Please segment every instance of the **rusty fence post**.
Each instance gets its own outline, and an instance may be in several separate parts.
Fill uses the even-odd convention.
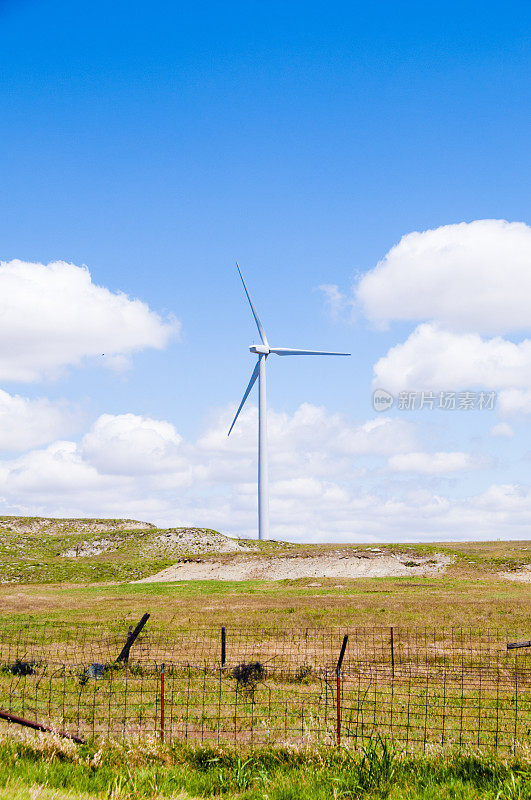
[[[394,630],[392,626],[390,628],[390,640],[391,656],[392,678],[394,679],[395,675],[395,671],[394,648]]]
[[[80,744],[85,744],[85,740],[78,736],[61,730],[56,730],[55,728],[15,715],[10,712],[0,709],[0,719],[15,723],[38,731],[47,732],[69,739]]]
[[[338,661],[336,667],[336,700],[337,722],[337,745],[340,746],[341,742],[341,668],[348,641],[348,635],[345,635],[343,641]]]
[[[164,742],[165,726],[165,688],[164,684],[165,674],[165,667],[164,663],[161,664],[160,701],[161,708],[160,723],[160,738],[162,742]]]

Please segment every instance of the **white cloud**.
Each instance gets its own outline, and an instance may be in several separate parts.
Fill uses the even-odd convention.
[[[346,317],[351,319],[353,317],[354,303],[352,299],[340,291],[338,286],[334,284],[323,284],[317,288],[323,292],[328,311],[332,319],[336,320],[345,313]]]
[[[68,497],[70,501],[79,502],[80,497],[86,493],[89,498],[94,489],[104,489],[106,479],[98,474],[97,470],[83,460],[76,444],[70,441],[57,441],[45,449],[31,451],[11,461],[2,463],[3,483],[2,491],[15,497],[25,497],[27,502],[54,503],[56,498]]]
[[[392,392],[407,389],[453,390],[477,387],[494,390],[507,388],[531,386],[531,340],[527,339],[517,344],[499,337],[486,340],[476,333],[458,334],[443,329],[435,324],[426,323],[418,326],[405,342],[392,347],[374,366],[374,385]]]
[[[357,425],[339,415],[328,415],[324,409],[305,404],[292,415],[271,413],[271,518],[274,537],[312,541],[380,541],[520,537],[531,520],[531,491],[514,486],[492,487],[486,492],[456,501],[423,487],[419,480],[389,483],[389,472],[382,469],[387,459],[398,468],[428,473],[431,483],[444,473],[478,465],[467,453],[421,453],[412,424],[383,417]],[[226,533],[253,536],[256,530],[256,408],[245,409],[234,442],[225,435],[234,409],[226,409],[215,418],[208,431],[194,442],[185,442],[171,423],[130,414],[101,416],[79,443],[63,440],[0,463],[0,507],[4,513],[37,514],[60,516],[111,516],[140,518],[166,525],[194,525],[218,528]],[[373,467],[362,466],[368,456]]]
[[[390,321],[437,321],[449,330],[474,331],[486,334],[496,334],[530,329],[529,300],[531,296],[531,228],[523,223],[500,220],[478,220],[473,222],[442,226],[436,229],[408,234],[370,271],[362,277],[355,290],[355,298],[371,321],[380,326],[387,326]]]
[[[5,512],[81,515],[139,516],[160,522],[214,526],[233,533],[253,533],[256,515],[256,407],[245,409],[232,438],[227,439],[226,433],[233,411],[232,407],[217,415],[210,427],[195,443],[186,443],[170,423],[131,414],[115,415],[105,414],[98,418],[79,443],[58,441],[45,448],[0,463],[0,490]],[[358,460],[369,456],[382,457],[418,446],[412,423],[382,417],[356,425],[339,415],[330,415],[322,408],[304,404],[292,415],[271,411],[269,415],[272,509],[279,531],[296,519],[310,520],[314,536],[323,535],[319,515],[332,515],[342,527],[345,508],[363,506],[366,501],[352,498],[348,485],[365,472]]]
[[[406,472],[430,474],[444,474],[477,468],[479,464],[470,454],[463,452],[437,452],[433,453],[421,452],[411,452],[413,453],[399,454],[391,457],[388,461],[388,470],[396,472]]]
[[[11,395],[0,389],[0,451],[20,451],[40,446],[66,434],[72,433],[77,426],[79,416],[63,402],[52,402],[47,399],[30,400],[18,395]]]
[[[160,349],[165,347],[171,337],[178,332],[179,324],[173,319],[163,319],[143,302],[94,284],[87,268],[61,262],[54,262],[47,265],[14,260],[0,264],[0,381],[34,381],[44,377],[54,376],[67,366],[78,365],[86,358],[97,357],[101,363],[114,368],[123,368],[132,353],[149,347]]]
[[[430,231],[408,234],[358,285],[357,298],[373,321],[385,324],[393,320],[430,320],[418,325],[405,342],[393,346],[374,366],[374,387],[397,393],[402,390],[421,391],[455,391],[474,389],[498,392],[497,407],[502,414],[531,413],[531,339],[514,342],[500,336],[485,338],[480,332],[500,333],[513,330],[530,329],[529,302],[531,295],[531,228],[522,223],[509,223],[499,220],[480,220],[469,224],[449,225]]]
[[[386,456],[418,446],[414,425],[408,421],[381,416],[360,424],[354,424],[339,414],[328,414],[325,408],[304,403],[291,415],[268,410],[268,423],[269,458],[273,469],[289,478],[303,466],[314,476],[329,476],[341,473],[347,466],[351,467],[353,459],[368,456]],[[237,471],[241,469],[241,459],[254,460],[256,452],[257,408],[250,406],[240,418],[230,438],[226,438],[231,415],[225,412],[214,421],[213,425],[198,441],[198,448],[210,462],[209,470],[218,475],[223,471],[229,480],[237,480]]]
[[[169,423],[131,414],[114,415],[104,414],[98,418],[90,431],[83,438],[80,448],[80,453],[87,462],[97,468],[99,472],[106,474],[138,475],[158,473],[177,469],[186,462],[181,453],[182,439],[173,426]]]
[[[505,415],[524,414],[531,414],[531,388],[523,389],[512,388],[501,391],[498,397],[498,407],[501,413]]]
[[[506,422],[502,422],[495,425],[491,428],[490,432],[492,436],[497,437],[512,438],[514,435],[514,431],[510,425]]]

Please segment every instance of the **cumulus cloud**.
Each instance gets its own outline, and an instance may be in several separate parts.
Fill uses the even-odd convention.
[[[516,537],[531,518],[531,494],[526,489],[491,487],[488,492],[457,501],[422,487],[417,481],[405,481],[401,486],[389,484],[386,460],[395,470],[430,474],[432,483],[440,475],[477,465],[467,453],[422,453],[413,426],[398,419],[380,418],[359,424],[306,403],[292,415],[271,413],[271,518],[274,537],[314,541],[371,541]],[[14,458],[0,461],[0,507],[4,513],[37,514],[63,516],[124,516],[150,520],[163,525],[194,525],[212,527],[233,535],[255,536],[256,529],[256,408],[245,409],[234,442],[225,435],[234,410],[228,407],[213,419],[207,431],[191,443],[183,439],[171,423],[133,414],[101,415],[79,443],[62,439]]]
[[[340,474],[352,465],[353,459],[368,456],[386,456],[418,446],[414,425],[408,421],[383,416],[355,425],[340,414],[330,414],[323,408],[305,402],[292,414],[268,410],[268,427],[269,457],[272,468],[280,475],[290,477],[303,469],[310,472],[312,476],[329,476]],[[220,476],[223,472],[230,480],[236,479],[244,458],[247,464],[256,457],[257,408],[250,406],[240,418],[229,439],[226,434],[231,417],[224,412],[198,440],[197,446],[204,459],[208,459],[209,470]]]
[[[393,455],[388,461],[388,470],[396,472],[408,472],[426,474],[444,474],[477,468],[480,464],[470,454],[463,452],[438,452],[432,453],[420,452]]]
[[[170,423],[132,414],[113,415],[105,414],[98,418],[92,428],[83,438],[80,447],[80,452],[85,461],[97,468],[99,472],[107,474],[139,475],[165,472],[176,469],[185,462],[181,453],[182,438]]]
[[[88,268],[58,261],[46,265],[16,260],[0,264],[0,381],[32,381],[55,375],[67,366],[78,365],[86,358],[98,357],[104,365],[123,369],[132,353],[148,348],[164,348],[171,337],[177,334],[180,324],[172,318],[164,319],[150,309],[145,303],[93,283]]]
[[[436,321],[449,330],[499,334],[530,329],[529,302],[531,295],[531,228],[523,223],[500,220],[478,220],[473,222],[448,225],[432,230],[411,233],[403,237],[374,268],[362,277],[355,290],[355,298],[368,318],[378,326],[386,326],[393,321]]]
[[[451,390],[475,387],[497,390],[508,388],[531,386],[531,340],[527,339],[517,344],[499,337],[484,340],[478,333],[458,334],[445,330],[436,324],[426,323],[417,327],[405,342],[392,347],[385,356],[378,360],[374,367],[374,385],[383,387],[392,392],[407,389]]]
[[[502,335],[531,329],[529,302],[531,295],[531,228],[524,223],[499,220],[478,220],[473,222],[448,225],[432,230],[407,234],[375,267],[357,280],[351,298],[346,298],[334,285],[322,287],[330,307],[335,312],[352,302],[377,326],[386,327],[393,321],[420,322],[406,340],[393,346],[375,363],[373,387],[391,391],[459,391],[470,389],[498,392],[498,409],[504,414],[531,413],[531,339],[512,341]]]
[[[0,451],[21,451],[48,443],[59,437],[73,432],[79,421],[78,414],[65,403],[61,402],[53,402],[47,399],[40,399],[32,400],[0,390]]]
[[[171,423],[132,414],[101,415],[78,443],[64,440],[0,463],[0,492],[5,512],[86,515],[132,515],[167,523],[213,526],[229,532],[253,534],[256,516],[256,407],[249,406],[241,416],[234,438],[225,435],[234,409],[230,408],[219,413],[196,442],[186,442]],[[348,485],[365,472],[360,461],[368,457],[382,457],[418,446],[412,423],[381,417],[358,424],[306,403],[291,415],[271,411],[269,417],[271,464],[272,513],[281,532],[299,516],[293,531],[301,530],[302,520],[312,520],[312,537],[324,537],[322,513],[337,519],[333,526],[345,526],[345,509],[367,501],[352,498]]]

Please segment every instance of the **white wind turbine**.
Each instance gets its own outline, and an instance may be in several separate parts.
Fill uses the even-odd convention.
[[[249,350],[259,357],[228,433],[229,437],[244,404],[257,378],[259,378],[259,424],[258,447],[258,539],[269,539],[269,506],[268,483],[267,442],[266,371],[266,360],[269,354],[273,353],[281,356],[298,355],[319,355],[350,356],[350,353],[306,350],[281,347],[270,347],[264,330],[248,291],[242,273],[237,263],[237,268],[259,332],[262,344],[249,346]]]

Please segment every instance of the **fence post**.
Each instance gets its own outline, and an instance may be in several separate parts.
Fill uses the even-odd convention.
[[[392,677],[394,680],[395,674],[394,650],[394,631],[392,625],[390,628],[390,639],[391,655]]]
[[[56,729],[37,722],[20,717],[4,710],[0,708],[0,718],[38,731],[47,732],[72,740],[77,743],[81,744],[85,744],[85,740],[78,736],[61,730],[56,730]]]
[[[150,616],[150,613],[145,613],[133,631],[132,632],[130,626],[126,642],[119,655],[116,660],[116,662],[124,661],[126,663],[128,662],[130,649],[146,623]]]
[[[165,724],[164,715],[165,710],[164,706],[165,702],[165,689],[164,684],[165,670],[165,666],[163,662],[161,665],[161,690],[160,701],[161,705],[160,728],[160,738],[163,743],[164,741],[164,728]]]
[[[225,666],[226,658],[226,630],[224,626],[222,626],[221,631],[221,664],[222,670]]]
[[[337,721],[337,745],[340,746],[341,742],[341,668],[348,640],[348,635],[345,635],[343,641],[339,657],[336,668],[336,699]]]

